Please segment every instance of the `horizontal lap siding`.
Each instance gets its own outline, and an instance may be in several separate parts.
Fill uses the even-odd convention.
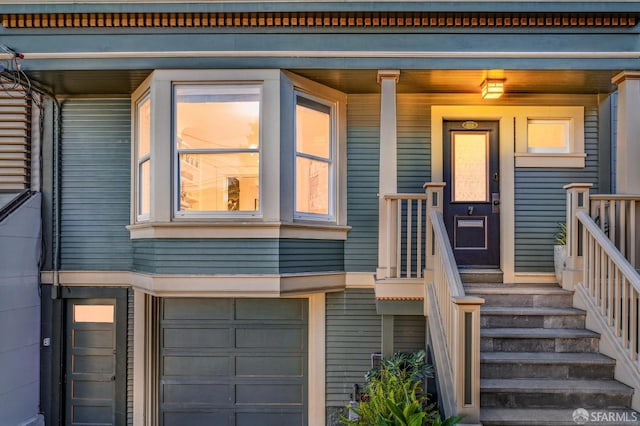
[[[371,369],[371,353],[381,351],[381,318],[376,312],[375,298],[373,290],[361,290],[349,289],[343,292],[326,294],[326,406],[341,407],[348,402],[353,389],[353,384],[363,385],[365,373]]]
[[[413,95],[398,95],[397,114],[397,169],[398,193],[424,193],[423,185],[430,180],[431,170],[430,117],[430,107],[427,96]]]
[[[69,270],[128,270],[131,266],[131,244],[126,227],[129,223],[130,216],[130,101],[126,99],[72,99],[63,103],[62,110],[61,182],[61,268]]]
[[[333,240],[306,240],[280,239],[279,262],[279,273],[319,272],[340,271],[344,271],[344,242]]]
[[[415,352],[426,349],[425,338],[425,332],[426,320],[424,316],[416,315],[396,315],[394,318],[394,352],[402,352],[406,353]]]
[[[380,132],[380,95],[349,95],[348,100],[347,159],[347,195],[348,225],[352,227],[345,245],[345,270],[351,272],[367,272],[374,271],[377,265],[378,217],[379,144]]]
[[[584,169],[572,168],[515,168],[515,258],[516,272],[550,272],[554,271],[553,258],[554,235],[558,230],[558,224],[566,222],[566,192],[561,188],[569,183],[580,182],[593,183],[596,193],[598,180],[598,109],[595,102],[585,106],[585,151],[587,155]]]
[[[135,271],[164,274],[278,274],[278,240],[273,239],[143,239],[133,241],[133,249],[134,257],[133,266]]]

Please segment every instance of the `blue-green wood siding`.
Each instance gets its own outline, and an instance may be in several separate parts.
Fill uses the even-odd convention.
[[[344,256],[343,241],[330,240],[260,239],[140,239],[133,241],[133,267],[135,271],[160,274],[265,274],[344,271]]]
[[[414,352],[426,349],[425,339],[426,335],[426,318],[422,315],[396,315],[394,318],[394,352]]]
[[[279,250],[279,273],[319,272],[340,271],[344,271],[344,242],[336,240],[281,239]]]
[[[378,219],[379,142],[380,136],[380,95],[350,95],[348,99],[347,140],[347,209],[348,225],[352,227],[345,245],[345,269],[349,272],[370,272],[375,271],[377,264]]]
[[[61,270],[129,270],[131,266],[131,243],[125,226],[129,224],[130,202],[130,101],[126,99],[71,99],[64,102],[62,108],[61,177]]]
[[[142,239],[133,241],[133,248],[134,256],[133,267],[135,271],[162,274],[278,274],[278,239]]]
[[[371,354],[381,350],[381,318],[376,312],[374,291],[366,289],[348,289],[343,292],[326,294],[326,405],[330,407],[342,407],[348,402],[353,389],[353,384],[363,385],[365,373],[371,369]]]
[[[429,143],[431,130],[430,123],[430,106],[426,97],[422,96],[399,94],[397,98],[397,169],[398,193],[424,193],[423,185],[430,180],[431,172],[431,144]]]
[[[595,101],[585,106],[585,151],[587,155],[584,169],[572,168],[516,168],[515,173],[515,266],[516,272],[550,272],[554,271],[553,258],[554,235],[558,230],[558,224],[566,222],[566,192],[561,188],[570,183],[579,182],[594,183],[593,191],[597,193],[598,175],[598,109]]]

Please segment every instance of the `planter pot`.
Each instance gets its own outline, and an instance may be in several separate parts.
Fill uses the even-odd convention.
[[[555,272],[556,278],[559,284],[562,284],[562,273],[565,267],[566,253],[566,245],[554,245],[554,262]]]

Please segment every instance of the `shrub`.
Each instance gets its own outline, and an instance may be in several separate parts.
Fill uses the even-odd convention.
[[[382,360],[380,367],[371,370],[366,374],[365,395],[356,408],[350,406],[346,408],[355,412],[358,417],[357,421],[342,417],[341,419],[347,426],[422,426],[426,425],[451,426],[458,424],[462,417],[453,417],[442,421],[434,403],[429,403],[423,388],[424,379],[433,377],[433,369],[426,363],[424,350],[410,354],[398,353],[390,358]]]

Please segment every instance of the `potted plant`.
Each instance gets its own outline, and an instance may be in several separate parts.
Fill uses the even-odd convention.
[[[558,283],[562,285],[562,273],[564,269],[566,257],[567,229],[566,224],[560,222],[558,231],[555,235],[554,254],[554,263],[555,273]]]

